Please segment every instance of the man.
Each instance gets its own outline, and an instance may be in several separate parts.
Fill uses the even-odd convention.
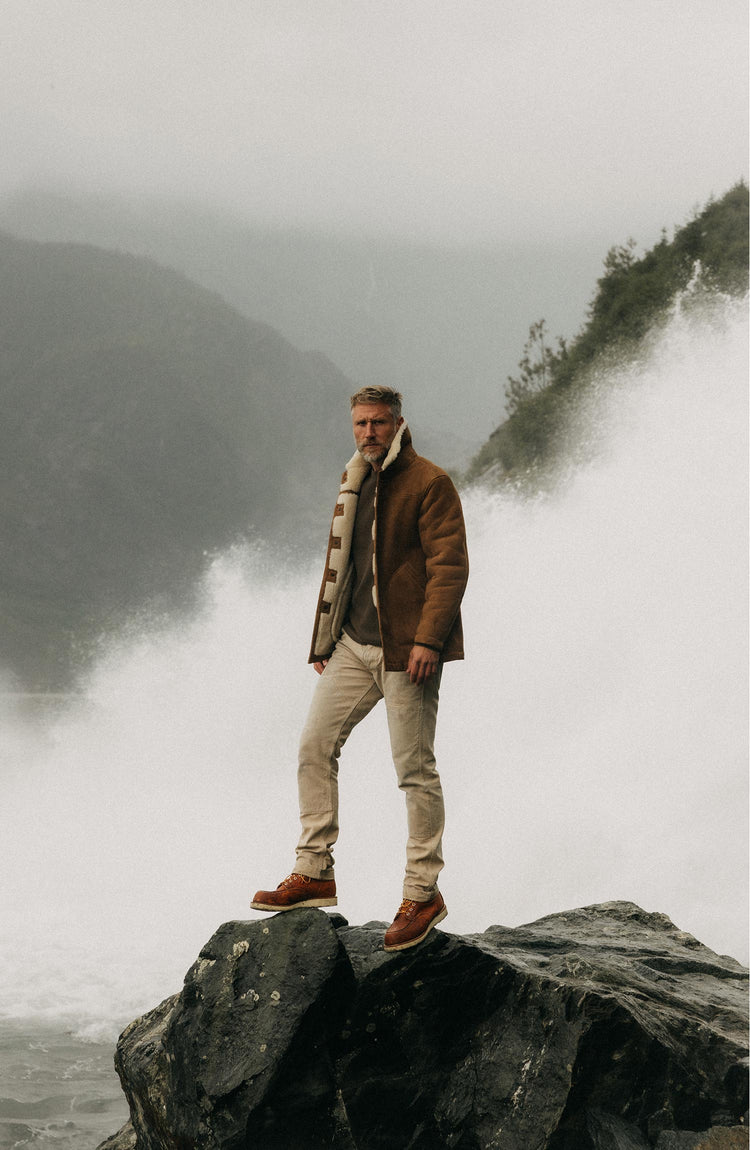
[[[447,913],[436,879],[442,867],[443,797],[433,751],[442,663],[463,657],[460,606],[468,575],[464,522],[458,493],[447,474],[415,452],[401,409],[401,395],[392,389],[367,387],[350,398],[356,451],[343,475],[332,524],[309,661],[320,675],[300,744],[298,777],[301,831],[294,872],[273,891],[257,891],[252,908],[271,911],[337,905],[332,852],[338,835],[338,756],[349,734],[382,697],[385,701],[393,759],[406,802],[408,832],[406,872],[401,906],[384,939],[386,951],[416,946]]]

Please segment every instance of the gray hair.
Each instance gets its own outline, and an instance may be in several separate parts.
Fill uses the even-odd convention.
[[[402,403],[402,397],[401,393],[392,388],[385,386],[366,386],[359,389],[355,394],[350,397],[350,404],[351,408],[361,404],[384,404],[388,406],[395,419],[399,419],[401,415]]]

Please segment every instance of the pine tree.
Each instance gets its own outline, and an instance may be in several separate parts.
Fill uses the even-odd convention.
[[[522,358],[519,362],[520,376],[509,376],[505,391],[507,413],[511,416],[529,396],[546,388],[552,383],[555,367],[566,355],[566,344],[562,337],[557,337],[557,351],[547,343],[546,320],[540,319],[529,327],[529,336],[524,346]]]

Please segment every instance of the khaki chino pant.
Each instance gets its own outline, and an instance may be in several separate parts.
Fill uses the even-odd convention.
[[[436,891],[437,876],[443,865],[442,848],[444,809],[442,790],[434,755],[434,740],[438,706],[440,671],[421,686],[414,685],[405,671],[384,671],[381,647],[360,645],[344,633],[318,681],[300,744],[298,779],[301,829],[295,870],[312,878],[333,879],[333,848],[338,836],[338,757],[350,733],[381,699],[385,701],[391,748],[398,784],[405,794],[408,832],[404,898],[428,901]]]

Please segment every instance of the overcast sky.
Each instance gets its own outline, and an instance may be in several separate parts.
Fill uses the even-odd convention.
[[[606,245],[634,235],[645,243],[747,174],[746,0],[376,0],[4,0],[0,63],[0,192],[38,184],[98,192],[116,189],[178,194],[227,204],[252,217],[286,223],[331,225],[455,240],[601,235]]]

